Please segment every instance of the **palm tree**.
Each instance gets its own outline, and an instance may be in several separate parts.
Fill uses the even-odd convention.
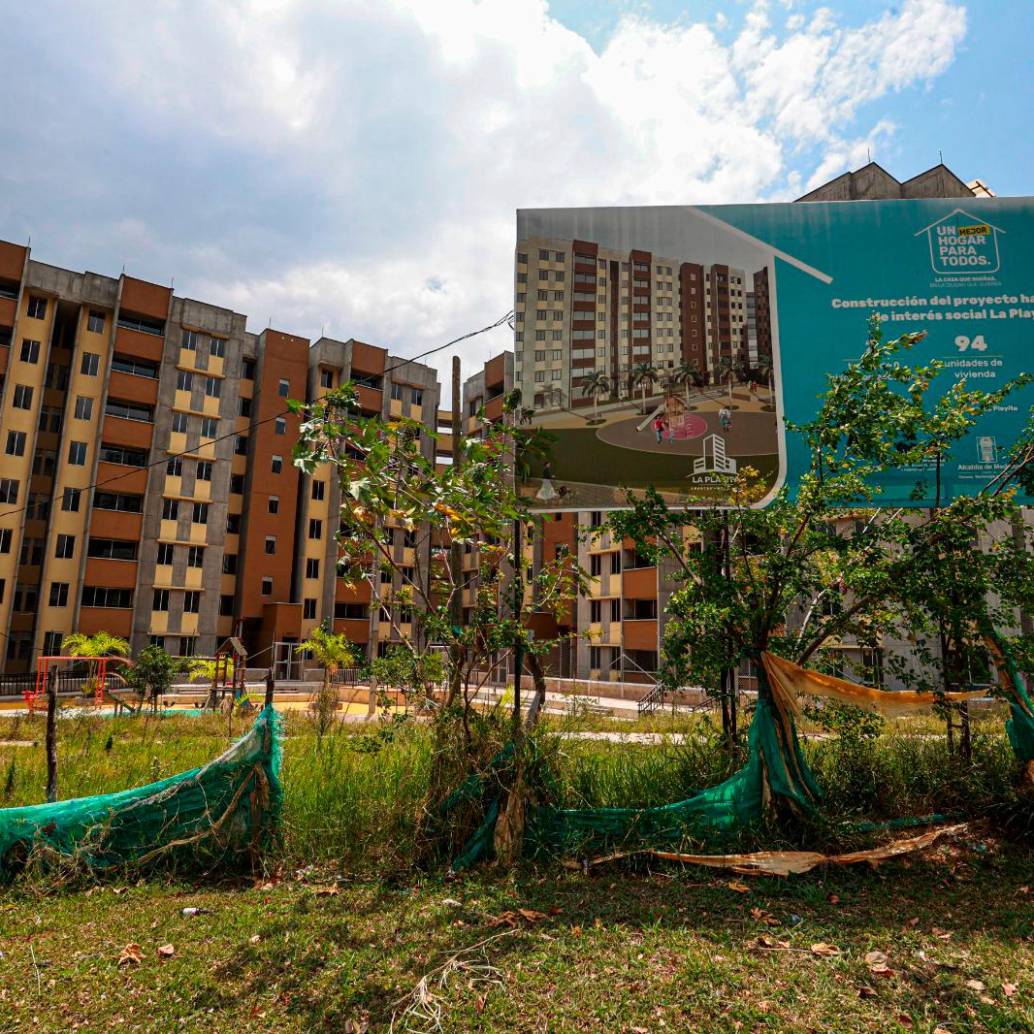
[[[66,656],[74,656],[88,659],[90,673],[84,688],[87,693],[95,692],[97,678],[97,671],[100,659],[108,657],[128,657],[131,651],[130,644],[123,638],[104,631],[100,631],[92,635],[81,633],[73,633],[63,639],[62,648]]]
[[[604,372],[595,368],[582,384],[582,396],[591,395],[593,400],[593,413],[594,419],[598,417],[598,399],[601,394],[608,394],[611,389],[610,383]]]
[[[92,635],[81,633],[73,633],[63,639],[62,648],[68,656],[75,656],[84,658],[97,659],[104,657],[128,657],[131,651],[129,643],[123,638],[104,631],[100,631]]]
[[[344,634],[333,632],[321,624],[313,629],[308,639],[297,644],[296,650],[309,653],[323,666],[323,682],[314,706],[320,738],[328,723],[333,710],[337,707],[336,695],[331,688],[332,674],[344,667],[349,667],[355,664],[356,656],[352,645]],[[371,689],[371,699],[375,695]]]
[[[774,364],[771,356],[760,354],[756,366],[758,374],[763,378],[767,380],[770,393],[770,401],[771,403],[774,390],[773,380],[774,370]]]
[[[296,651],[310,653],[322,666],[324,671],[323,682],[324,693],[329,693],[332,674],[344,667],[352,666],[356,659],[352,645],[344,634],[332,632],[322,625],[314,628],[309,638],[297,644]]]
[[[652,365],[648,362],[640,362],[633,368],[632,375],[632,384],[633,388],[640,387],[642,391],[642,412],[645,413],[646,409],[646,390],[648,382],[652,387],[658,376],[659,371]]]
[[[688,408],[690,402],[691,387],[700,385],[701,375],[696,365],[691,362],[683,361],[669,374],[670,383],[674,385],[683,385],[685,394],[685,400]]]
[[[733,400],[733,383],[735,366],[731,358],[723,355],[718,361],[716,366],[719,380],[725,380],[728,386],[728,395],[730,404]]]

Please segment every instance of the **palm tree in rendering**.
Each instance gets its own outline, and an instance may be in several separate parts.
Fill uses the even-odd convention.
[[[719,381],[724,381],[728,387],[728,399],[730,403],[733,401],[733,386],[735,375],[736,365],[730,357],[726,356],[721,356],[716,365],[716,369]]]
[[[610,382],[603,371],[595,368],[583,383],[581,389],[583,396],[591,396],[593,401],[593,415],[594,419],[598,418],[598,404],[599,396],[609,394],[611,389]]]
[[[773,378],[774,372],[774,364],[771,357],[763,354],[758,357],[756,368],[759,375],[762,379],[767,380],[770,396],[769,400],[771,403],[774,390]]]
[[[657,379],[659,372],[655,367],[648,362],[640,362],[634,367],[632,373],[632,388],[639,387],[642,393],[641,397],[642,401],[642,412],[646,413],[646,393],[648,384],[652,387]]]

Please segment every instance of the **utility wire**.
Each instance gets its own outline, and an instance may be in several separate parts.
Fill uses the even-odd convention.
[[[105,486],[132,475],[138,471],[168,464],[170,460],[195,456],[197,451],[188,449],[177,453],[167,453],[165,457],[140,466],[132,466],[127,471],[77,489],[65,489],[61,496],[74,492],[80,494]],[[493,323],[482,328],[468,333],[425,352],[385,368],[385,374],[459,343],[506,324],[513,318],[512,310]],[[286,408],[281,411],[263,419],[250,421],[244,428],[210,439],[204,439],[203,444],[212,445],[231,438],[235,438],[265,424],[290,414],[291,410]],[[0,513],[0,519],[23,512],[30,506],[26,504]]]

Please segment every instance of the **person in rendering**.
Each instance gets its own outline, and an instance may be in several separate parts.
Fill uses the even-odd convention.
[[[728,408],[723,406],[719,412],[719,421],[722,431],[727,433],[731,429],[732,417],[731,412]]]
[[[655,432],[656,440],[658,444],[662,444],[665,427],[664,419],[658,414],[653,421],[653,428]]]

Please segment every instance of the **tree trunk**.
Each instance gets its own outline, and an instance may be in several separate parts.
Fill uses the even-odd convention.
[[[57,797],[57,787],[58,783],[56,731],[57,690],[55,681],[52,677],[48,680],[47,695],[46,742],[47,779],[46,790],[46,797],[48,802],[54,802]]]

